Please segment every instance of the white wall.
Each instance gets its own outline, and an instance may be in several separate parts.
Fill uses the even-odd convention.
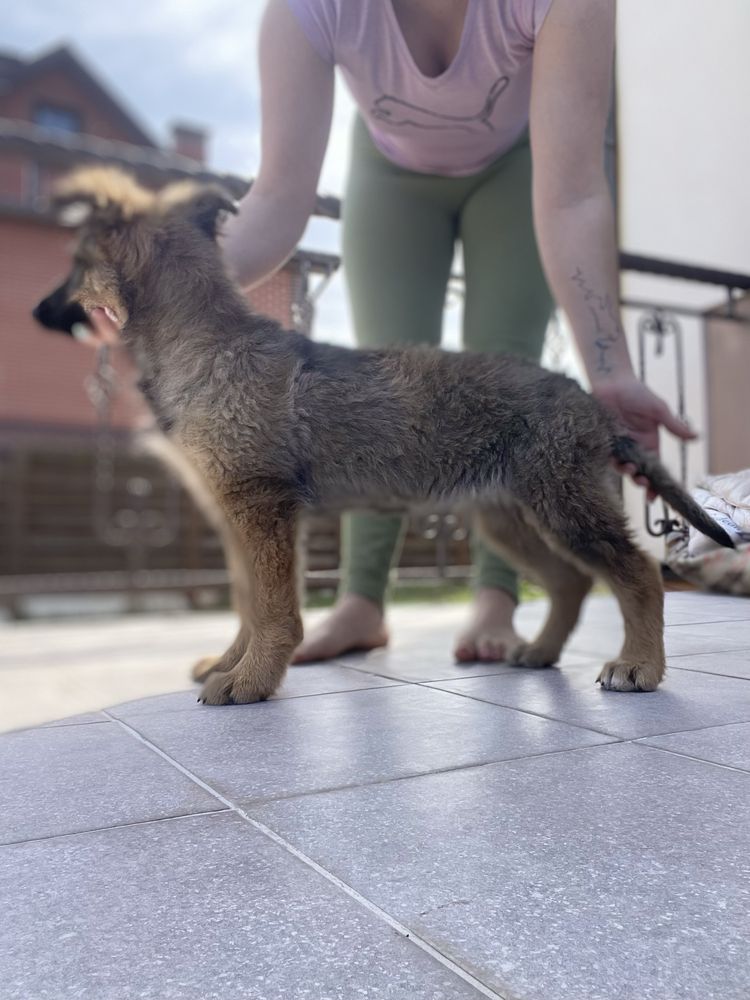
[[[750,274],[750,0],[619,0],[617,42],[620,242],[623,250]],[[705,427],[705,400],[703,336],[700,322],[684,321],[688,417],[699,432]],[[701,307],[718,304],[721,291],[672,281],[629,277],[622,288],[626,298],[649,298]],[[675,407],[677,403],[670,346],[662,362],[649,359],[649,384]],[[688,471],[691,484],[705,472],[705,445],[690,446]],[[642,493],[628,489],[626,503],[637,528],[642,524]],[[677,448],[665,438],[661,451],[673,471],[679,471]],[[626,313],[626,325],[636,359],[634,331],[638,317]],[[654,543],[651,550],[661,555],[661,543]]]

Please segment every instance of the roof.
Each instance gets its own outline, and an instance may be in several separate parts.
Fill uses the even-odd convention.
[[[62,170],[90,162],[106,163],[132,170],[142,182],[156,186],[172,181],[189,178],[201,182],[222,184],[236,200],[241,198],[250,187],[252,181],[235,175],[209,171],[191,159],[170,151],[144,148],[125,143],[82,135],[54,131],[29,123],[12,121],[0,118],[0,152],[10,151],[32,156],[36,162]],[[52,221],[54,217],[48,204],[41,199],[34,202],[0,202],[0,218],[34,219],[41,222]],[[292,262],[305,265],[315,271],[327,274],[337,269],[340,262],[338,256],[322,252],[298,249],[291,258]],[[340,214],[340,200],[334,197],[318,195],[314,215],[337,220]]]
[[[61,170],[87,163],[106,163],[132,170],[147,185],[158,186],[169,181],[184,179],[220,183],[236,198],[243,197],[252,181],[232,174],[214,172],[193,160],[170,150],[163,150],[155,147],[149,148],[113,140],[102,139],[79,133],[66,133],[29,123],[0,118],[0,151],[10,151],[33,156],[36,161]],[[314,215],[337,220],[340,216],[340,200],[336,197],[318,195]]]
[[[79,55],[66,45],[61,45],[28,61],[12,53],[0,51],[0,95],[8,94],[22,84],[51,71],[62,72],[73,78],[85,89],[91,93],[130,137],[131,142],[147,147],[156,148],[157,144],[127,108],[121,96],[115,97],[86,65]]]

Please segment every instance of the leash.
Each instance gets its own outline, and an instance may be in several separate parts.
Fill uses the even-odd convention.
[[[681,419],[685,420],[685,381],[682,331],[676,319],[663,309],[657,307],[640,319],[638,326],[639,356],[639,378],[645,385],[647,381],[646,354],[646,337],[650,334],[656,337],[655,354],[658,357],[664,354],[666,335],[671,335],[674,343],[677,380],[677,413]],[[664,537],[677,531],[687,535],[688,527],[686,523],[670,516],[670,511],[665,501],[661,501],[663,516],[655,521],[655,526],[651,521],[651,506],[646,496],[644,502],[644,517],[646,529],[652,537]],[[680,467],[680,483],[687,489],[687,445],[685,441],[679,441]]]
[[[98,347],[94,373],[88,376],[84,383],[87,394],[96,412],[97,422],[95,446],[93,490],[93,501],[94,523],[97,534],[109,545],[119,546],[127,543],[120,532],[114,528],[110,505],[115,483],[115,445],[111,416],[114,398],[119,388],[118,376],[111,362],[111,348],[105,344]]]
[[[164,512],[149,508],[143,510],[143,502],[154,493],[151,481],[142,475],[129,476],[124,486],[132,501],[128,507],[113,510],[112,501],[115,494],[117,446],[112,417],[114,401],[121,388],[121,381],[111,361],[111,347],[105,344],[98,348],[94,372],[85,379],[84,387],[96,413],[96,421],[92,507],[94,526],[97,536],[110,546],[128,548],[131,553],[130,562],[143,562],[138,553],[149,547],[163,547],[173,542],[179,533],[180,513],[180,487],[176,480],[169,479]]]

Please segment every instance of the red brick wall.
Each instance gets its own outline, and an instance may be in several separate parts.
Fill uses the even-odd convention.
[[[21,202],[26,200],[29,168],[27,159],[19,154],[2,151],[0,155],[0,200],[7,202]]]
[[[110,108],[101,105],[89,91],[74,78],[65,73],[55,71],[42,74],[13,88],[10,93],[0,98],[0,117],[32,122],[34,109],[38,103],[48,104],[74,111],[80,117],[80,132],[101,138],[134,142],[135,137],[125,124],[117,121]]]
[[[292,306],[294,299],[294,286],[297,279],[296,269],[289,267],[278,272],[267,282],[253,290],[249,297],[252,308],[257,312],[274,318],[286,328],[293,329],[294,325],[292,313]]]
[[[84,390],[84,381],[94,368],[95,356],[93,351],[63,335],[45,332],[32,319],[30,312],[39,299],[57,285],[67,272],[71,233],[56,227],[27,221],[0,219],[0,425],[26,425],[68,427],[92,427],[95,422],[94,410]],[[253,308],[275,318],[286,327],[292,323],[290,295],[294,276],[285,269],[253,294]],[[124,391],[118,395],[113,417],[116,426],[132,426],[143,412],[139,396],[133,391]],[[126,384],[132,383],[132,375],[122,359],[116,362]]]

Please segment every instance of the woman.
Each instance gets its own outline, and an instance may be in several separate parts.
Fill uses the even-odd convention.
[[[610,97],[615,25],[614,0],[269,0],[261,28],[262,154],[258,176],[226,233],[226,262],[244,287],[251,287],[269,276],[293,252],[311,213],[331,122],[335,65],[339,66],[359,108],[343,217],[343,256],[357,342],[364,347],[439,342],[445,291],[456,239],[462,242],[465,278],[464,343],[471,350],[516,352],[538,359],[554,299],[567,314],[595,394],[615,412],[624,428],[652,451],[657,449],[660,423],[683,439],[693,435],[634,375],[618,313],[617,257],[613,211],[603,168],[603,138]],[[399,519],[357,515],[344,523],[345,581],[341,597],[326,622],[297,649],[295,662],[330,658],[348,650],[373,648],[387,643],[382,599],[400,530]],[[454,647],[458,660],[501,660],[518,641],[512,625],[518,585],[510,567],[476,543],[477,588],[470,621]]]

